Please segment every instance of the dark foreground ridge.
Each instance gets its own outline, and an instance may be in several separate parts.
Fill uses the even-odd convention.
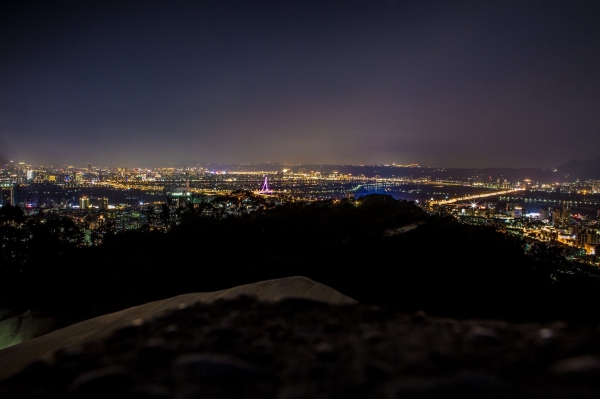
[[[11,398],[68,398],[72,397],[135,398],[519,398],[593,398],[600,393],[600,338],[596,327],[570,327],[563,323],[544,324],[431,318],[423,314],[406,315],[359,305],[332,305],[305,299],[287,299],[274,303],[261,302],[246,296],[231,300],[219,300],[211,304],[199,303],[169,312],[149,321],[140,320],[115,332],[108,338],[87,343],[77,350],[57,352],[50,362],[37,362],[0,384],[0,396]]]

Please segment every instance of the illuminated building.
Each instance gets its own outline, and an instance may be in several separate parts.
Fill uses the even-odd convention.
[[[568,227],[570,221],[570,217],[571,205],[567,201],[563,201],[562,206],[562,219],[561,223],[563,227],[564,228]]]
[[[496,210],[497,204],[496,202],[487,202],[485,203],[484,204],[485,208],[491,210]]]
[[[1,201],[0,206],[7,204],[14,205],[14,185],[11,183],[0,183],[0,193]]]
[[[80,209],[88,209],[90,206],[90,200],[88,197],[84,196],[79,199],[79,205]]]
[[[555,209],[549,208],[550,215],[552,226],[556,228],[560,228],[562,219],[561,216],[561,212],[559,209]]]
[[[600,235],[595,231],[587,230],[583,230],[576,235],[576,242],[579,247],[583,247],[587,244],[588,245],[600,245]]]
[[[102,198],[98,198],[98,201],[99,209],[108,209],[108,198],[104,197]]]
[[[523,215],[522,208],[523,207],[517,206],[516,205],[513,211],[513,215],[515,218],[524,216]]]
[[[585,243],[584,248],[586,252],[587,255],[598,255],[600,251],[600,245],[589,244]]]

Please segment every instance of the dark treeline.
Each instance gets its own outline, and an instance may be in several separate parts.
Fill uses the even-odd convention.
[[[143,303],[189,292],[211,291],[272,278],[301,275],[330,286],[362,303],[409,312],[423,310],[429,314],[456,317],[494,317],[516,320],[568,319],[598,321],[596,306],[600,299],[600,284],[594,270],[569,262],[554,248],[539,244],[527,248],[519,239],[488,228],[461,224],[453,219],[427,215],[412,202],[398,201],[383,195],[369,195],[358,200],[322,201],[309,204],[291,202],[262,212],[242,213],[236,216],[208,216],[190,205],[179,223],[167,231],[147,230],[108,235],[101,246],[78,247],[76,227],[67,220],[27,221],[17,208],[5,207],[0,210],[3,243],[0,261],[3,286],[1,295],[2,307],[46,310],[85,318]],[[415,223],[420,226],[403,234],[385,235],[386,230]]]

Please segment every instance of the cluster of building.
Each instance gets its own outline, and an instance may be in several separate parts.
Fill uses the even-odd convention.
[[[572,210],[574,202],[565,200],[554,206],[543,207],[536,212],[525,212],[524,204],[516,202],[502,202],[502,207],[496,202],[461,204],[455,204],[447,206],[437,207],[436,212],[449,214],[466,223],[484,225],[495,225],[500,226],[501,230],[516,234],[526,239],[539,241],[563,246],[567,248],[574,249],[573,253],[589,263],[599,264],[596,255],[600,255],[600,208],[593,215],[583,215]]]
[[[600,210],[597,211],[596,218],[581,217],[580,215],[573,215],[571,211],[571,204],[565,200],[560,208],[557,207],[540,210],[539,218],[544,221],[546,225],[538,229],[530,229],[527,231],[528,235],[540,238],[544,240],[555,241],[584,250],[587,255],[600,255],[600,226],[598,222],[600,215]]]

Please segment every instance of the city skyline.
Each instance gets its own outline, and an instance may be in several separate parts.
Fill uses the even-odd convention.
[[[175,162],[182,164],[212,163],[353,164],[415,163],[425,166],[471,168],[494,167],[553,168],[572,159],[586,160],[596,157],[600,142],[598,108],[600,101],[600,50],[598,18],[600,6],[591,2],[456,2],[450,3],[385,1],[377,2],[177,2],[32,2],[11,3],[0,18],[0,48],[4,56],[0,62],[0,163],[25,161],[46,164],[157,166]]]
[[[37,160],[26,159],[10,160],[3,158],[0,154],[0,168],[4,167],[24,165],[28,167],[40,167],[84,169],[93,167],[95,169],[154,169],[171,168],[180,170],[209,168],[217,170],[225,170],[247,166],[259,166],[270,167],[274,170],[284,167],[323,167],[327,168],[346,167],[376,167],[437,169],[441,170],[516,170],[560,171],[555,167],[564,167],[573,163],[586,165],[588,169],[593,167],[600,162],[600,156],[585,160],[573,159],[558,165],[547,167],[519,167],[509,166],[501,167],[497,166],[475,167],[450,167],[443,165],[423,165],[412,162],[382,162],[369,164],[353,163],[301,163],[279,162],[241,162],[237,163],[189,161],[169,162],[152,161],[141,164],[135,164],[126,161],[116,164],[112,164],[105,162],[94,163],[88,162],[63,162],[59,164],[42,163]],[[591,178],[596,179],[597,172]]]

